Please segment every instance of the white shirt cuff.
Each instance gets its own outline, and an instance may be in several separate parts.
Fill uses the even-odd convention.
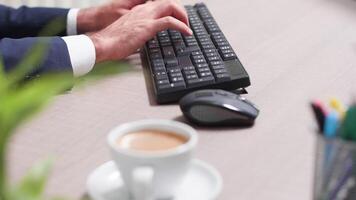
[[[77,27],[77,18],[79,10],[80,9],[70,9],[67,16],[67,34],[68,36],[72,35],[76,35],[78,34]]]
[[[71,36],[63,37],[62,38],[65,42],[67,46],[73,70],[74,76],[76,77],[84,75],[91,71],[95,64],[96,58],[96,53],[94,44],[90,38],[88,36],[84,35],[79,35],[75,36]]]

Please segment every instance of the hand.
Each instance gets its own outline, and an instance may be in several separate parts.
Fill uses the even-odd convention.
[[[106,28],[98,32],[89,35],[95,45],[97,58],[96,59],[97,62],[122,59],[128,56],[144,45],[149,39],[154,38],[157,32],[168,29],[173,29],[181,32],[186,35],[192,35],[192,31],[188,26],[188,17],[183,7],[175,0],[166,0],[162,1],[156,1],[152,2],[150,1],[144,4],[135,7],[125,15]]]
[[[115,21],[119,18],[127,13],[134,7],[138,5],[142,4],[146,2],[146,0],[113,0],[108,3],[101,6],[82,9],[79,11],[77,19],[77,27],[78,33],[84,33],[98,31],[106,27]]]

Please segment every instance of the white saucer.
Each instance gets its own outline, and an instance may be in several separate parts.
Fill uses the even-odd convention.
[[[178,190],[177,195],[173,200],[216,200],[222,189],[222,178],[215,168],[199,160],[193,160],[191,169],[189,171],[183,183]],[[117,169],[113,161],[109,161],[95,169],[89,176],[87,180],[87,187],[88,193],[93,200],[129,200],[127,194],[126,189],[122,180],[120,173]]]

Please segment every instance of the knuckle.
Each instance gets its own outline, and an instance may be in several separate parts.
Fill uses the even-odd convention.
[[[177,3],[173,0],[169,0],[167,4],[168,8],[170,9],[174,9],[176,4]]]
[[[164,18],[164,22],[167,24],[173,24],[174,20],[174,18],[170,16]]]

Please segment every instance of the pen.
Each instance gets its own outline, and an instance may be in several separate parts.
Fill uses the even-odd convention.
[[[345,107],[342,102],[337,99],[337,98],[333,98],[329,101],[331,102],[329,103],[332,108],[335,109],[340,115],[342,119],[345,115],[346,110]]]
[[[336,133],[339,127],[339,113],[333,110],[334,111],[329,112],[326,117],[325,119],[324,128],[324,133],[327,138],[332,138],[336,136]]]
[[[343,169],[342,174],[337,179],[339,180],[335,181],[335,185],[331,191],[330,198],[331,200],[337,199],[338,194],[344,189],[348,189],[344,187],[346,186],[347,188],[347,181],[351,178],[353,177],[353,173],[354,171],[353,166],[353,162],[352,158],[350,158],[346,161],[345,165],[346,164],[345,169]]]
[[[327,113],[323,105],[320,101],[313,101],[311,104],[311,106],[313,110],[315,117],[317,121],[320,133],[323,133],[324,131],[325,122],[325,118]]]
[[[355,104],[351,106],[346,113],[345,118],[342,124],[341,123],[340,133],[342,138],[347,140],[356,141],[356,104]]]

